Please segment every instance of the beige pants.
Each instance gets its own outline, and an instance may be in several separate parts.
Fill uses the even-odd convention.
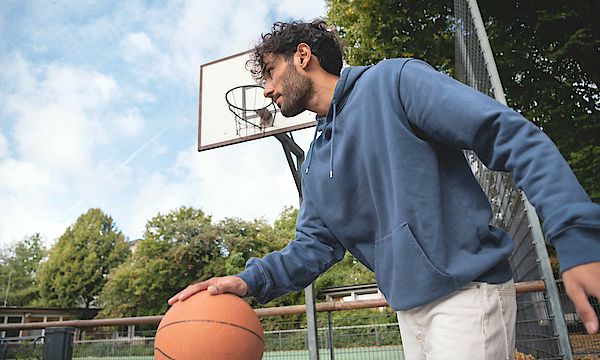
[[[472,283],[450,295],[426,305],[406,311],[398,311],[398,317],[406,360],[456,360],[460,359],[495,360],[514,359],[516,311],[516,299],[513,280],[502,284]]]

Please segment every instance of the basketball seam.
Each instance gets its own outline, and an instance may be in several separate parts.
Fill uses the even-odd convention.
[[[154,350],[158,350],[160,353],[166,357],[171,360],[175,360],[176,359],[172,358],[166,354],[161,350],[159,348],[155,347]]]
[[[242,329],[251,333],[257,337],[263,344],[264,346],[264,340],[255,332],[249,329],[239,325],[226,322],[219,321],[213,320],[181,320],[183,321],[178,321],[167,324],[157,330],[157,333],[161,330],[169,326],[180,323],[195,322],[207,322],[220,324],[232,326]]]

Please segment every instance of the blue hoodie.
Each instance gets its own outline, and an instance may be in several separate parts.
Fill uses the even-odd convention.
[[[395,59],[382,61],[377,66],[345,68],[339,80],[326,118],[317,118],[320,137],[315,137],[303,166],[302,191],[304,200],[297,219],[295,240],[282,250],[259,259],[251,258],[240,276],[248,285],[248,294],[265,303],[288,292],[301,290],[343,257],[346,249],[375,274],[378,286],[393,310],[407,310],[444,297],[472,281],[499,283],[511,280],[512,272],[507,260],[513,249],[512,239],[503,231],[489,225],[492,214],[488,200],[475,179],[461,149],[473,149],[490,170],[511,171],[516,186],[524,191],[542,219],[547,240],[556,246],[563,271],[574,266],[600,260],[600,205],[591,202],[556,147],[542,131],[515,111],[435,70],[419,60]]]

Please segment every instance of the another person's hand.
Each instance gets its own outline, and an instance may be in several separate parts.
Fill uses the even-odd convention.
[[[248,291],[247,285],[244,280],[236,276],[227,276],[223,277],[217,277],[195,284],[189,286],[168,300],[168,304],[172,305],[179,301],[183,301],[195,294],[202,291],[207,291],[213,295],[225,293],[231,293],[240,296],[240,297],[246,295]]]
[[[598,316],[587,298],[593,296],[600,299],[600,261],[587,264],[576,266],[563,272],[562,276],[567,293],[573,302],[576,308],[578,314],[585,326],[588,333],[591,334],[598,332],[599,326]]]

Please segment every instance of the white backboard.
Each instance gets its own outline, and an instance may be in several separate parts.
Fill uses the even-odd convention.
[[[246,66],[251,51],[242,53],[202,65],[200,71],[200,88],[198,149],[201,151],[246,141],[253,140],[281,133],[302,129],[316,125],[314,113],[306,111],[294,117],[288,118],[284,117],[273,104],[270,108],[275,115],[273,121],[257,126],[257,119],[245,121],[235,116],[230,109],[226,100],[227,92],[237,87],[256,84]],[[231,96],[238,93],[239,89],[230,94],[230,102],[232,98],[241,102],[237,105],[243,108],[256,108],[268,105],[273,101],[262,96],[262,89],[257,89],[259,96],[254,99],[254,90],[248,92],[248,100],[244,102],[243,106],[239,95]]]

